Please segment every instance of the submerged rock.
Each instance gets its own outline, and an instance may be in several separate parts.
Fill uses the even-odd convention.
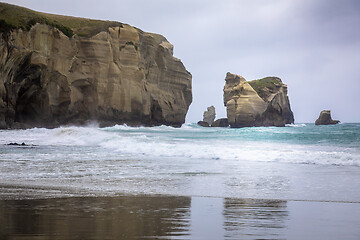
[[[23,142],[22,143],[12,142],[5,145],[12,146],[29,147],[34,147],[38,145],[34,145],[32,144],[30,145]]]
[[[339,120],[332,120],[331,115],[331,114],[330,110],[322,110],[318,118],[315,122],[315,125],[329,125],[336,124],[340,122]]]
[[[208,123],[210,126],[214,121],[216,116],[215,107],[213,106],[209,106],[211,107],[208,107],[206,111],[204,111],[203,117],[203,121]]]
[[[220,118],[222,119],[218,119],[212,123],[211,127],[227,127],[229,126],[228,119],[226,118]]]
[[[191,75],[185,68],[182,62],[173,56],[173,45],[160,35],[146,32],[126,24],[111,22],[45,14],[3,3],[0,3],[1,12],[0,19],[0,128],[12,128],[15,121],[17,126],[30,126],[53,127],[65,124],[83,124],[93,119],[103,126],[125,123],[129,125],[163,125],[180,126],[184,123],[188,108],[192,101]]]
[[[248,82],[242,77],[238,75],[230,73],[227,73],[225,81],[226,81],[223,91],[224,91],[224,104],[226,107],[228,121],[231,127],[271,126],[286,126],[284,125],[294,123],[294,119],[287,94],[287,86],[283,84],[280,78],[274,77],[269,77]]]
[[[28,145],[23,142],[20,144],[15,142],[11,142],[11,143],[5,145],[16,146],[26,146]]]

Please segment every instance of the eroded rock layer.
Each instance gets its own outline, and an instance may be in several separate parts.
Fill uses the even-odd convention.
[[[294,122],[294,118],[290,106],[289,100],[287,94],[287,86],[281,82],[280,78],[272,77],[247,82],[243,77],[235,74],[227,73],[225,81],[226,81],[224,88],[224,104],[227,110],[227,115],[228,121],[231,127],[271,126],[283,126]]]
[[[90,120],[98,121],[103,125],[109,125],[125,123],[131,125],[162,125],[180,126],[184,122],[188,108],[192,101],[191,80],[191,75],[185,68],[181,61],[173,56],[173,46],[161,35],[144,32],[134,27],[119,23],[93,34],[84,36],[75,32],[70,36],[66,35],[56,27],[43,23],[33,23],[28,29],[14,28],[2,20],[0,36],[0,127],[5,128],[17,126],[35,126],[52,127],[70,123],[83,124]]]

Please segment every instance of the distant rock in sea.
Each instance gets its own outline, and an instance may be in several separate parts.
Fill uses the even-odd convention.
[[[210,106],[210,108],[209,106],[205,112],[204,110],[203,117],[203,121],[208,123],[210,125],[214,122],[216,115],[215,108],[214,106]]]
[[[218,119],[212,123],[211,127],[227,127],[229,126],[228,119],[226,118],[220,118],[222,119]]]
[[[208,122],[203,121],[199,121],[196,123],[200,126],[205,127],[210,127],[210,124],[209,126]]]
[[[340,122],[339,120],[332,120],[331,115],[331,111],[329,110],[322,110],[318,118],[315,122],[315,125],[331,125],[336,124]]]
[[[192,77],[181,61],[173,56],[173,45],[162,35],[145,32],[135,27],[119,22],[95,20],[42,13],[0,2],[0,128],[54,127],[67,124],[82,125],[89,121],[96,121],[102,126],[119,124],[152,126],[157,125],[166,125],[178,127],[182,125],[192,100]]]
[[[14,146],[26,146],[28,145],[23,142],[21,144],[14,142],[10,142],[12,143],[8,143],[7,145]]]
[[[259,80],[247,81],[242,77],[228,72],[225,79],[226,82],[223,90],[224,92],[224,104],[226,107],[228,121],[231,127],[236,128],[240,127],[263,126],[286,126],[284,125],[294,123],[294,117],[290,107],[289,99],[287,95],[287,85],[283,83],[280,78],[274,77],[267,77]]]

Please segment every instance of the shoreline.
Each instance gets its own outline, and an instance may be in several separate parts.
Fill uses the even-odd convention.
[[[185,194],[161,193],[146,193],[124,192],[103,192],[87,191],[84,189],[79,190],[79,189],[60,186],[27,185],[21,184],[0,183],[0,201],[10,201],[15,200],[19,201],[24,200],[40,200],[55,199],[78,198],[111,198],[134,197],[144,198],[149,197],[177,197],[198,198],[221,199],[236,199],[248,201],[275,201],[321,203],[329,203],[360,204],[360,201],[346,200],[310,199],[294,199],[288,198],[284,199],[278,198],[272,198],[260,197],[256,198],[252,197],[230,196],[202,195],[193,194],[189,195]],[[18,192],[22,193],[17,195]]]

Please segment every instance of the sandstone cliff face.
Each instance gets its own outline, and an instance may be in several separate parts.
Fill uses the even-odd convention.
[[[289,100],[287,94],[287,86],[281,82],[279,78],[274,77],[261,79],[248,82],[242,77],[238,75],[227,73],[225,81],[226,81],[224,88],[224,104],[227,110],[227,115],[228,121],[231,127],[271,126],[283,126],[294,122],[294,118],[290,106]]]
[[[55,27],[44,24],[35,23],[29,31],[20,29],[13,29],[7,32],[0,32],[0,128],[14,127],[19,123],[29,126],[39,126],[52,127],[69,123],[82,124],[89,120],[95,120],[104,125],[120,124],[125,123],[131,125],[162,125],[180,126],[184,122],[188,108],[192,101],[191,82],[191,75],[185,68],[181,61],[173,56],[173,47],[163,36],[144,32],[129,25],[121,24],[115,27],[111,27],[92,36],[83,37],[76,35],[69,37]]]

